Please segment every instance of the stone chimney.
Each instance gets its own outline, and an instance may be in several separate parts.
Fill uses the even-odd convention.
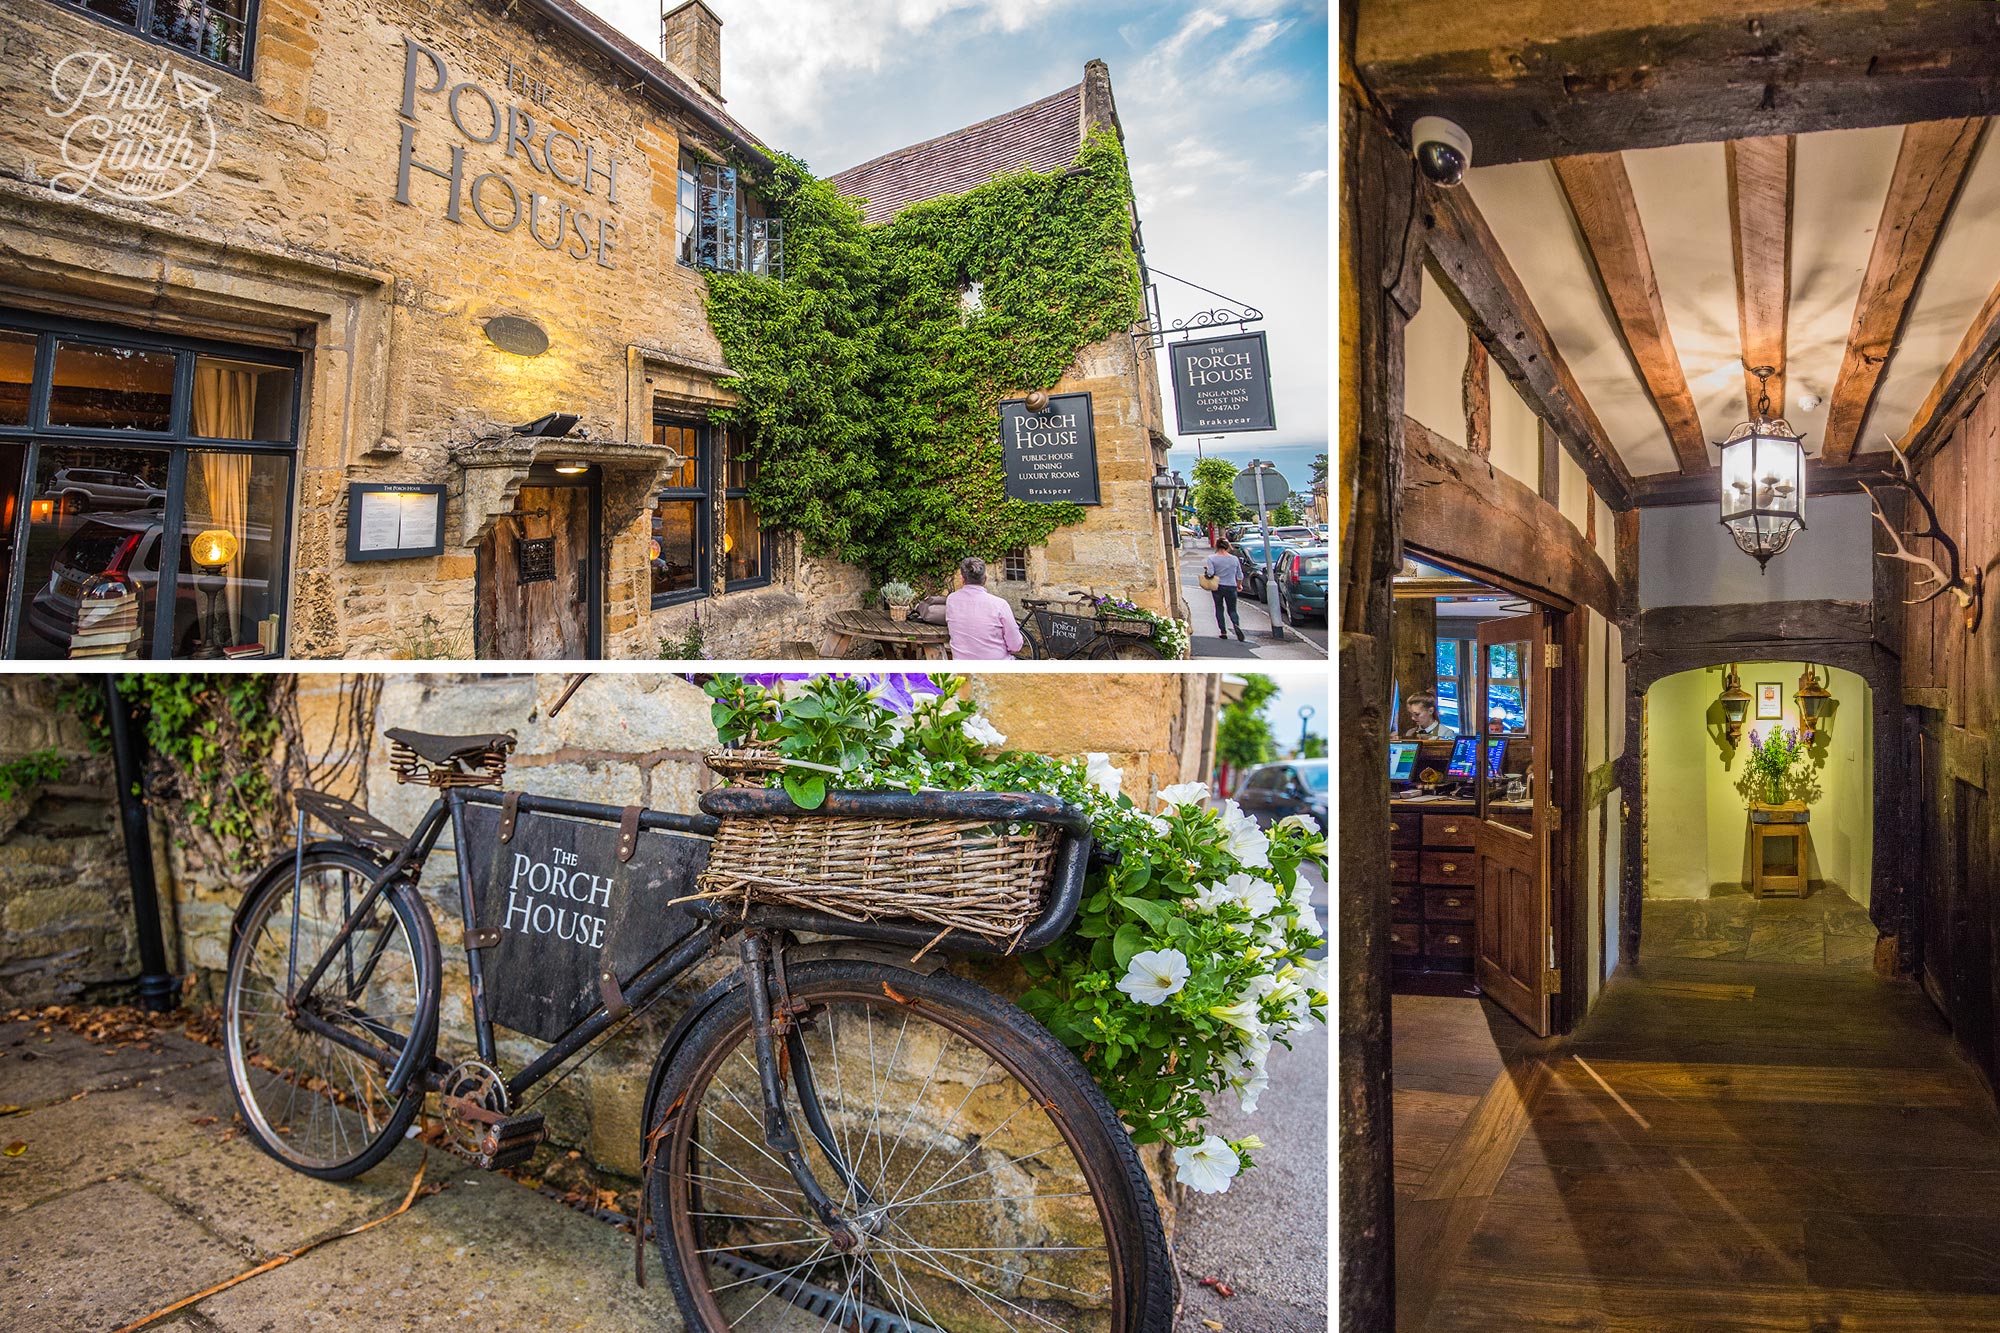
[[[702,0],[687,0],[662,14],[661,54],[664,61],[691,81],[718,104],[724,101],[720,86],[722,19]]]

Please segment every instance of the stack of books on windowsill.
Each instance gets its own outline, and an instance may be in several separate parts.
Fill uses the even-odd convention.
[[[135,588],[119,580],[107,578],[90,585],[80,597],[76,625],[70,641],[70,658],[131,658],[137,655],[140,637],[140,599]]]

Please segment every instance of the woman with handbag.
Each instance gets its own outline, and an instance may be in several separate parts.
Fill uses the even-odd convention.
[[[1226,538],[1218,540],[1214,551],[1206,560],[1199,578],[1200,586],[1212,595],[1219,637],[1227,638],[1231,624],[1239,641],[1247,641],[1240,624],[1237,601],[1243,566]]]

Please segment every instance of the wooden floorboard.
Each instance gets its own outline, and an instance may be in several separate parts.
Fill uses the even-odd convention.
[[[1667,958],[1619,973],[1572,1039],[1539,1042],[1486,1001],[1399,996],[1394,1011],[1399,1331],[1503,1329],[1667,1333],[1677,1330],[1742,1330],[1746,1333],[2000,1333],[2000,1117],[1926,1000],[1912,987],[1853,970],[1808,965]]]

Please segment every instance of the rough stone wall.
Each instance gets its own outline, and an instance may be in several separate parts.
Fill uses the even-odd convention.
[[[697,418],[727,401],[714,382],[728,371],[705,319],[703,275],[675,264],[676,166],[683,141],[721,156],[697,124],[627,91],[632,79],[531,15],[463,0],[264,0],[250,81],[222,75],[60,5],[33,0],[10,8],[0,99],[18,110],[0,147],[0,282],[36,306],[83,316],[306,351],[288,644],[292,656],[409,656],[427,615],[443,637],[471,641],[476,544],[535,462],[576,454],[600,462],[607,499],[606,655],[652,657],[659,637],[645,584],[649,521],[644,506],[611,501],[657,488],[661,470],[647,443],[656,391]],[[149,69],[164,57],[215,82],[216,159],[189,189],[153,204],[60,196],[44,183],[62,171],[63,118],[42,114],[56,63],[77,51],[103,51]],[[347,482],[447,482],[446,552],[433,558],[354,564],[345,562]],[[498,484],[471,486],[453,458],[505,429],[556,409],[581,414],[580,440],[515,446]],[[414,115],[402,117],[408,37],[438,54],[453,85],[476,83],[500,110],[497,141],[479,144],[493,122],[479,92],[461,94],[455,129],[449,92],[429,94],[435,68],[417,55]],[[549,331],[550,350],[530,359],[500,351],[484,338],[484,323],[501,314],[528,316]],[[449,171],[455,149],[464,153],[457,221],[448,216],[451,185],[412,167],[406,205],[396,202],[402,135],[409,129],[413,162]],[[541,195],[541,237],[556,207],[589,216],[553,251],[530,234],[529,194]],[[764,630],[753,604],[738,618],[737,638],[775,651],[779,635],[818,637],[787,623]],[[523,199],[523,220],[502,231],[480,219],[471,186],[493,172],[477,194],[486,216],[503,225],[511,214],[504,179]],[[536,146],[509,153],[509,111],[533,116]],[[610,224],[610,266],[601,262],[599,222]],[[587,147],[600,174],[585,174],[575,143]],[[601,172],[616,159],[616,201]],[[542,154],[557,129],[556,162]]]
[[[700,757],[715,742],[707,698],[684,678],[668,675],[600,674],[587,681],[553,722],[545,715],[567,679],[563,676],[412,674],[386,676],[372,731],[378,741],[364,773],[355,765],[328,786],[343,796],[359,784],[370,812],[400,830],[416,827],[434,794],[429,788],[397,784],[384,759],[383,729],[400,725],[453,734],[512,730],[520,737],[505,786],[546,795],[691,813],[712,779]],[[1205,775],[1215,676],[1137,674],[989,675],[975,679],[974,695],[1011,745],[1067,755],[1102,749],[1124,770],[1124,790],[1141,801],[1161,787]],[[726,960],[708,964],[627,1031],[542,1100],[557,1146],[580,1149],[594,1166],[628,1178],[638,1172],[641,1110],[652,1062],[686,999],[729,966]],[[442,1029],[470,1045],[469,987],[455,925],[459,919],[454,858],[442,845],[428,865],[423,884],[445,951]],[[186,960],[212,987],[225,964],[230,916],[242,888],[233,884],[181,882],[177,889]],[[330,746],[342,677],[301,678],[298,709],[304,743],[320,755]],[[516,1069],[540,1050],[539,1044],[501,1033],[502,1062]],[[987,978],[1004,987],[1005,974]]]
[[[139,972],[130,889],[109,758],[92,754],[78,722],[58,709],[49,677],[17,675],[0,680],[0,765],[51,748],[66,761],[61,779],[22,790],[0,806],[0,1007],[67,1002],[87,994],[92,998],[121,998]]]

